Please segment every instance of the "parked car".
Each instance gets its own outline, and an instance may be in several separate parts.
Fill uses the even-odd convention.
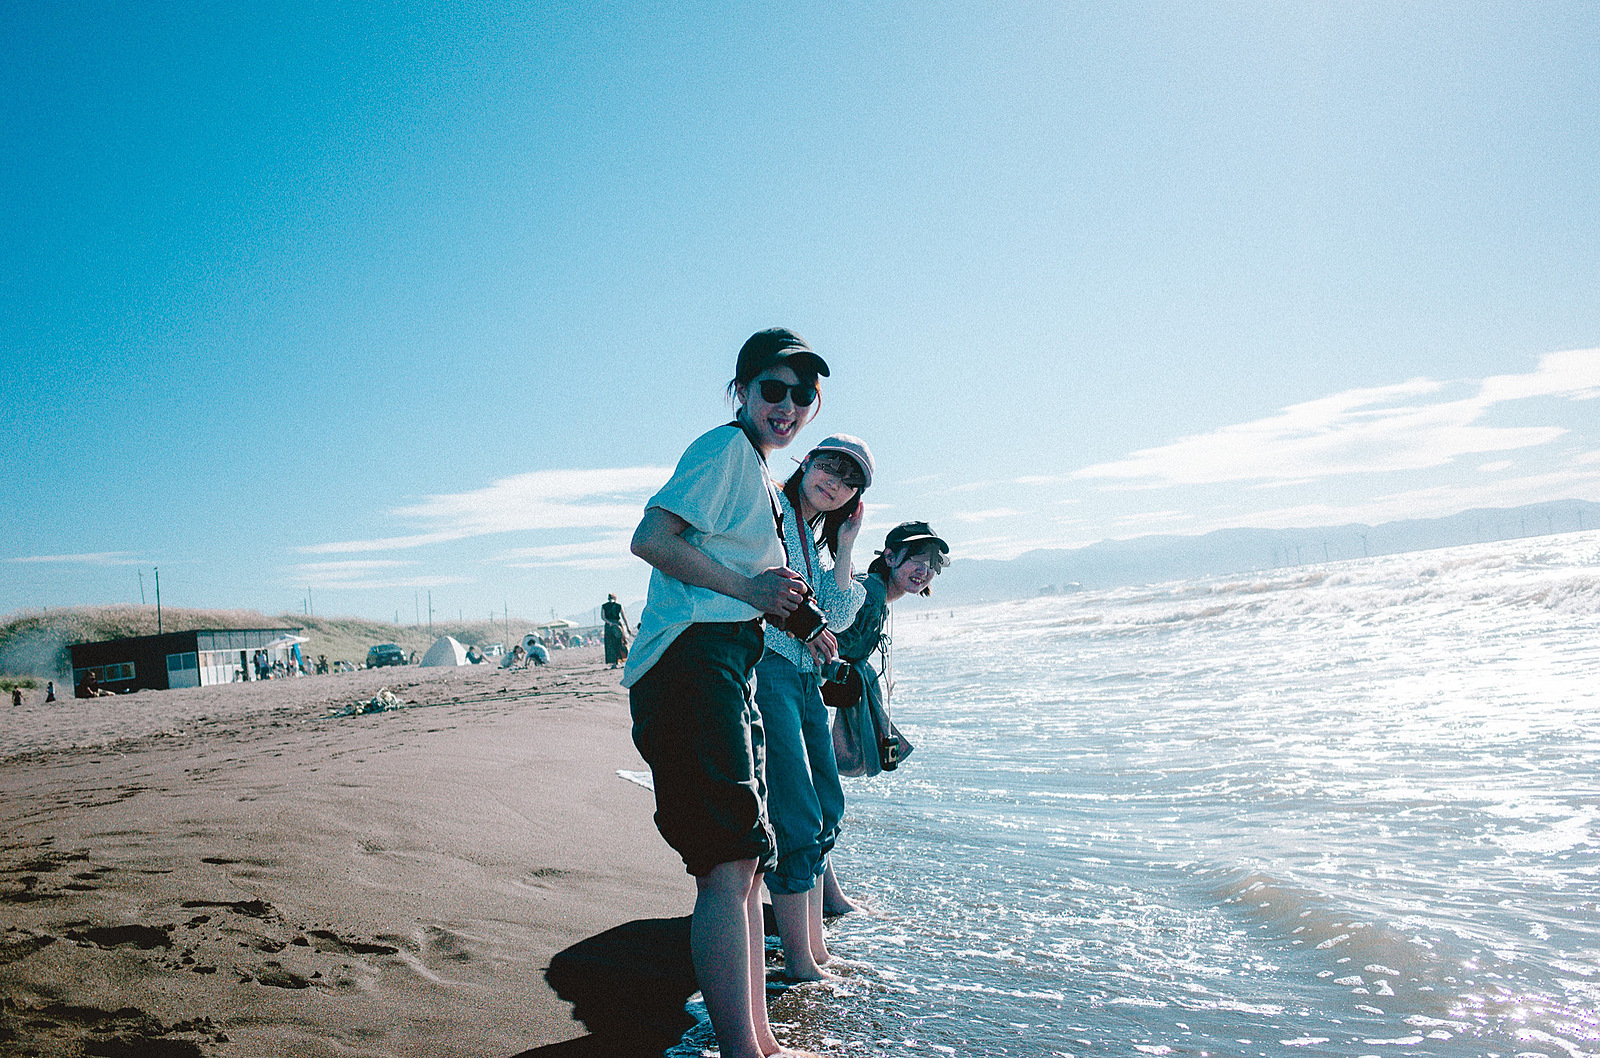
[[[370,648],[366,660],[366,667],[370,669],[379,667],[407,665],[407,655],[401,648],[394,644],[379,644]]]

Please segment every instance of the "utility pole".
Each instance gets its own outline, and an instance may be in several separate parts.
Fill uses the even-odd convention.
[[[1366,557],[1369,555],[1367,541],[1368,534],[1363,531],[1360,535],[1363,547],[1363,556]]]
[[[434,610],[431,603],[431,589],[429,589],[427,593],[429,604],[429,615],[428,628],[430,635],[432,635],[433,629],[433,621],[432,621]]]
[[[158,621],[158,635],[162,634],[162,613],[159,582],[159,568],[155,567],[154,572]]]

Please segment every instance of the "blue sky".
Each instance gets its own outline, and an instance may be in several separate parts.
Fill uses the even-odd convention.
[[[136,600],[158,565],[167,604],[297,610],[412,619],[418,594],[450,616],[587,612],[607,591],[640,598],[647,572],[625,549],[643,502],[694,435],[730,417],[721,395],[739,345],[752,330],[780,323],[803,333],[833,364],[820,415],[796,447],[838,430],[866,437],[879,458],[869,530],[927,517],[968,557],[1148,533],[1383,520],[1566,497],[1600,500],[1600,8],[1588,3],[1362,3],[974,4],[893,5],[12,4],[0,18],[0,362],[4,378],[0,610]]]

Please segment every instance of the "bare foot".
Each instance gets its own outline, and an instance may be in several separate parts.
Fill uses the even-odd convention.
[[[797,969],[786,966],[779,976],[779,980],[789,983],[804,983],[822,981],[838,981],[843,980],[836,974],[828,971],[819,966]]]

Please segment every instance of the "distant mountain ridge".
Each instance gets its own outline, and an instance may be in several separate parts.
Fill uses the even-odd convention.
[[[959,559],[941,579],[935,594],[941,602],[963,603],[1008,599],[1082,589],[1095,589],[1253,571],[1591,529],[1600,529],[1600,503],[1571,499],[1507,508],[1476,509],[1440,518],[1397,521],[1371,526],[1359,523],[1324,527],[1284,529],[1227,528],[1196,536],[1153,535],[1124,540],[1108,540],[1074,549],[1037,549],[1010,560]]]

